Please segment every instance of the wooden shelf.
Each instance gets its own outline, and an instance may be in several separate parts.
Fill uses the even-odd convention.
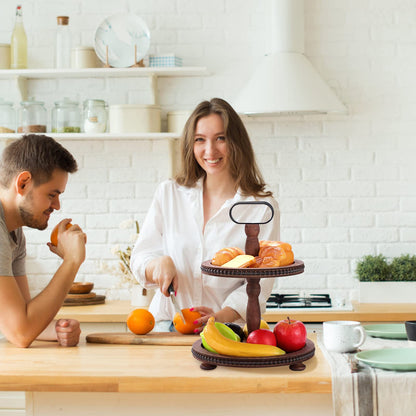
[[[27,100],[27,84],[28,80],[37,79],[56,79],[60,78],[64,79],[85,78],[115,78],[138,77],[145,77],[149,78],[153,100],[153,104],[157,104],[157,77],[181,77],[204,76],[209,74],[205,67],[134,67],[132,68],[94,68],[72,69],[41,68],[33,69],[0,69],[0,79],[12,79],[15,83],[22,100]]]
[[[28,79],[61,78],[87,78],[92,77],[96,78],[125,77],[147,77],[151,76],[164,77],[180,77],[201,76],[208,75],[208,70],[204,67],[140,67],[136,68],[94,68],[72,69],[41,68],[33,69],[0,69],[0,79],[4,79],[16,77],[20,77]]]
[[[98,141],[108,140],[175,140],[179,139],[179,135],[175,133],[104,133],[54,133],[48,132],[46,133],[42,133],[50,136],[59,141],[66,140],[74,141],[78,140],[82,141],[89,140],[100,140]],[[25,133],[13,133],[9,134],[5,133],[0,133],[0,140],[14,140],[19,138]]]

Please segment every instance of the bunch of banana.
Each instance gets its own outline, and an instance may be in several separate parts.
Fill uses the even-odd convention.
[[[203,334],[208,345],[212,348],[219,354],[231,356],[250,357],[255,357],[276,356],[285,354],[285,351],[277,347],[271,345],[255,344],[245,343],[231,340],[221,334],[215,325],[215,317],[210,317],[203,330]]]

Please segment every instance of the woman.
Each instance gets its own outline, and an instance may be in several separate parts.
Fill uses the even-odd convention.
[[[205,324],[210,316],[214,315],[217,321],[226,322],[245,320],[247,299],[245,279],[221,277],[202,275],[200,268],[202,262],[212,258],[217,251],[225,247],[239,247],[244,251],[246,238],[244,225],[237,225],[230,219],[229,211],[234,202],[264,200],[273,205],[274,217],[272,221],[260,227],[259,239],[279,240],[279,215],[278,206],[270,191],[265,191],[265,184],[258,168],[248,134],[239,116],[227,102],[218,98],[200,103],[192,113],[185,126],[181,146],[181,171],[174,180],[168,180],[159,185],[135,246],[131,258],[132,269],[138,281],[147,287],[159,287],[149,308],[157,322],[165,321],[170,324],[175,313],[167,290],[172,281],[180,308],[190,308],[201,313],[200,324]],[[261,279],[261,292],[259,299],[262,312],[273,287],[274,279]],[[261,222],[270,217],[270,212],[262,212]]]

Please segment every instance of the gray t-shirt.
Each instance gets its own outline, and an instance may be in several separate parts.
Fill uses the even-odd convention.
[[[9,233],[6,225],[3,207],[0,201],[0,276],[22,276],[26,274],[25,262],[26,252],[26,240],[21,227]]]

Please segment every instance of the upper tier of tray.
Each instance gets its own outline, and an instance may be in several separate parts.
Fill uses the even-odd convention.
[[[212,265],[209,259],[201,264],[201,269],[203,273],[210,275],[226,277],[245,278],[263,278],[296,275],[304,272],[304,263],[300,260],[295,259],[292,264],[286,266],[271,268],[227,268],[220,266],[216,266]]]

